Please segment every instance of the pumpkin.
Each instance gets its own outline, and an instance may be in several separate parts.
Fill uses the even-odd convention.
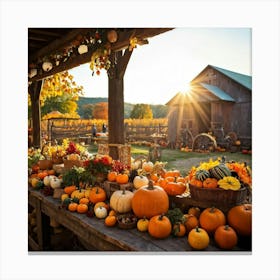
[[[74,192],[76,190],[76,186],[74,185],[70,186],[66,186],[64,189],[64,192],[69,195],[71,195],[73,191]]]
[[[105,218],[104,222],[106,226],[111,227],[115,225],[117,221],[117,217],[114,215],[109,215]]]
[[[48,176],[47,170],[42,171],[38,172],[37,176],[42,180],[47,176]]]
[[[76,190],[71,193],[71,197],[72,199],[77,198],[79,200],[84,197],[85,197],[85,191],[81,189],[80,190]]]
[[[230,250],[234,248],[237,245],[238,239],[237,235],[234,229],[228,225],[222,225],[224,226],[219,226],[216,230],[214,235],[214,239],[216,243],[221,249],[225,249]]]
[[[78,204],[74,202],[70,202],[72,203],[69,203],[68,208],[69,211],[74,212],[77,210]]]
[[[140,176],[135,176],[133,180],[133,185],[135,189],[138,189],[142,187],[143,186],[147,185],[149,181],[147,177],[142,175],[138,175]]]
[[[201,180],[199,181],[204,181],[206,179],[210,177],[210,172],[208,170],[202,169],[200,169],[196,171],[195,174],[196,179]]]
[[[94,206],[94,212],[96,208],[100,206],[102,206],[106,208],[108,212],[110,207],[107,203],[106,203],[103,201],[99,202],[97,202]]]
[[[224,214],[220,209],[214,207],[210,207],[203,210],[199,218],[199,222],[201,227],[206,230],[209,234],[214,234],[215,231],[219,226],[224,225],[225,225],[226,221],[226,218]]]
[[[180,195],[186,191],[186,185],[184,183],[168,182],[165,187],[164,189],[167,193],[168,195],[173,196]]]
[[[191,214],[184,214],[184,225],[186,229],[187,234],[188,233],[194,228],[198,226],[199,226],[199,221],[197,217]]]
[[[108,215],[111,216],[116,216],[118,214],[114,211],[116,210],[110,210]]]
[[[61,199],[62,203],[66,198],[69,198],[69,195],[65,193],[61,195]]]
[[[139,219],[137,223],[137,229],[142,232],[144,232],[148,230],[149,220],[147,218],[143,217],[144,218]]]
[[[189,232],[188,237],[187,239],[189,244],[193,249],[198,250],[202,250],[208,247],[210,240],[209,236],[207,232],[207,231],[202,228],[196,227]]]
[[[227,216],[228,223],[237,233],[238,234],[242,236],[250,236],[252,232],[252,205],[250,204],[245,204],[241,205],[235,206],[228,211]]]
[[[222,178],[224,179],[220,179],[218,182],[219,187],[226,190],[233,190],[235,191],[240,189],[241,187],[240,181],[236,178],[231,176],[226,176]]]
[[[200,187],[200,189],[203,185],[203,182],[199,180],[194,177],[192,177],[191,181],[190,179],[190,184],[196,187]]]
[[[105,190],[100,187],[96,186],[98,187],[93,187],[90,191],[89,196],[89,200],[93,203],[95,204],[96,203],[100,201],[105,201],[106,199],[106,194]]]
[[[154,216],[159,215],[168,211],[169,207],[169,199],[167,194],[161,187],[157,186],[153,186],[153,181],[150,180],[148,185],[136,190],[132,199],[132,209],[135,215],[139,218],[147,217],[148,219]]]
[[[181,237],[185,235],[186,233],[186,228],[184,224],[182,223],[175,223],[173,226],[173,235],[179,237]]]
[[[179,177],[180,175],[180,171],[178,170],[169,170],[165,172],[164,177],[164,178],[169,177]]]
[[[170,235],[172,230],[172,226],[170,221],[168,217],[163,215],[156,215],[151,218],[148,225],[148,231],[151,236],[155,238],[161,239],[166,238]]]
[[[159,178],[160,177],[156,174],[154,173],[150,175],[150,179],[155,182],[157,182]],[[149,182],[145,183],[148,184],[148,183]]]
[[[108,173],[107,177],[108,181],[113,182],[117,181],[116,180],[116,176],[117,178],[118,173],[114,171],[112,171]]]
[[[49,176],[45,176],[43,179],[43,182],[45,186],[50,186],[50,183],[51,179],[55,176],[51,175],[47,175]]]
[[[55,175],[56,171],[55,173],[55,170],[51,169],[49,170],[47,170],[48,175]]]
[[[218,184],[218,183],[217,179],[213,178],[206,178],[203,182],[203,187],[206,188],[217,188]]]
[[[121,174],[121,173],[117,175],[116,178],[116,182],[119,184],[124,184],[128,183],[129,179],[129,178],[127,174]]]
[[[56,189],[61,187],[61,179],[57,178],[59,177],[53,176],[50,180],[50,184],[51,188]]]
[[[154,166],[153,162],[149,161],[147,162],[143,162],[142,167],[142,168],[145,172],[150,173],[152,172]]]
[[[119,213],[125,213],[131,211],[132,205],[132,199],[134,194],[130,191],[126,190],[118,190],[112,193],[110,200],[110,207],[114,210]]]
[[[79,202],[80,204],[84,204],[88,205],[89,201],[89,199],[85,197],[84,197],[80,199]]]
[[[201,212],[201,211],[199,207],[192,206],[194,207],[190,207],[188,210],[188,214],[194,215],[198,220]]]
[[[105,208],[106,207],[100,206],[96,208],[94,212],[96,217],[100,219],[102,219],[106,217],[107,215],[107,209]]]
[[[88,210],[88,205],[83,203],[79,203],[77,206],[77,212],[80,213],[86,213]]]

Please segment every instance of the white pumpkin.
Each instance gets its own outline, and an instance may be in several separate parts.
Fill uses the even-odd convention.
[[[111,195],[110,202],[110,207],[114,210],[119,213],[126,213],[132,210],[132,199],[134,195],[135,194],[130,191],[126,190],[117,190]]]
[[[50,184],[51,188],[56,189],[56,188],[60,188],[61,186],[61,179],[57,178],[59,177],[54,176],[54,177],[50,179]]]
[[[142,169],[147,172],[150,173],[153,169],[154,165],[153,162],[149,161],[148,162],[144,162],[142,165]]]
[[[45,176],[43,180],[44,185],[46,186],[50,186],[50,182],[53,177],[56,177],[53,175],[47,175],[49,176]]]
[[[135,176],[133,182],[134,188],[138,189],[142,187],[143,186],[144,186],[148,185],[149,181],[147,177],[142,175],[138,175],[140,176]]]
[[[102,219],[106,217],[107,215],[107,209],[105,208],[106,207],[100,206],[96,208],[94,212],[95,212],[95,216],[100,219]]]

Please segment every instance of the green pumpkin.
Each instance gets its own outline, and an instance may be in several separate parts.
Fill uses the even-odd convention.
[[[201,180],[199,181],[204,181],[206,179],[210,177],[210,173],[209,171],[204,169],[199,169],[201,170],[197,170],[195,174],[196,179]]]

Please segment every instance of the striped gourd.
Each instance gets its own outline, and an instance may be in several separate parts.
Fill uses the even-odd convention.
[[[196,179],[201,180],[199,181],[204,181],[205,179],[210,177],[210,172],[208,170],[202,169],[200,169],[196,171],[195,175]]]
[[[220,164],[210,169],[209,170],[211,177],[216,178],[218,180],[219,180],[226,176],[231,176],[231,172],[229,168],[223,163]]]

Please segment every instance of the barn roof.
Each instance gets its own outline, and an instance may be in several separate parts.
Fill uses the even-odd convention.
[[[243,74],[235,72],[225,69],[215,66],[211,65],[207,65],[222,73],[233,80],[247,88],[247,89],[252,90],[252,77],[248,75]]]
[[[234,102],[235,100],[225,92],[218,87],[216,86],[205,83],[200,83],[200,85],[201,85],[208,90],[213,94],[220,100],[225,101],[230,101]]]

